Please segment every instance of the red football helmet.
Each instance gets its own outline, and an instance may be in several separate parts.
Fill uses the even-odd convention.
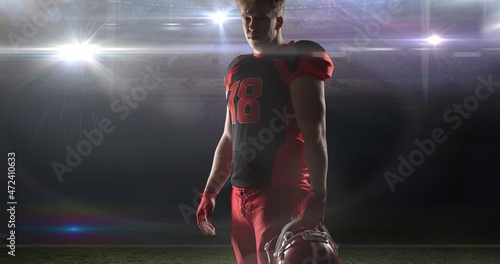
[[[337,245],[334,242],[325,226],[322,226],[320,230],[303,230],[292,232],[292,227],[300,221],[296,218],[284,226],[280,235],[274,238],[265,245],[265,249],[267,253],[269,263],[274,264],[340,264]],[[271,258],[269,249],[274,239],[277,239],[273,256]]]

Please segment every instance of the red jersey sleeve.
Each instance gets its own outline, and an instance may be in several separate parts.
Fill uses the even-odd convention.
[[[316,76],[324,81],[332,76],[334,65],[330,57],[322,47],[318,44],[314,42],[310,41],[298,41],[295,45],[300,55],[297,70],[294,74],[295,78],[299,76],[306,75],[312,75]]]
[[[238,67],[237,64],[248,56],[249,55],[241,55],[237,57],[229,64],[229,65],[226,70],[226,73],[224,79],[224,84],[226,92],[230,91],[230,87],[229,87],[232,81],[232,78],[235,71],[237,71]]]

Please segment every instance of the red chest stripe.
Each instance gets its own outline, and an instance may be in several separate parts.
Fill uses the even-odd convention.
[[[226,90],[226,92],[230,91],[230,89],[229,85],[231,84],[232,78],[232,77],[234,73],[239,67],[240,66],[235,66],[237,67],[232,68],[227,75],[227,76],[224,81],[225,86]]]

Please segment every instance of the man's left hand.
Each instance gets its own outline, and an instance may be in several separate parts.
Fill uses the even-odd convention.
[[[323,193],[313,192],[310,193],[300,221],[299,224],[309,229],[315,229],[320,227],[324,222],[326,203],[326,194]]]

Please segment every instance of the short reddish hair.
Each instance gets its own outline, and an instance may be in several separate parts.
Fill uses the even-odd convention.
[[[285,0],[236,0],[236,3],[238,7],[248,9],[258,3],[270,3],[273,9],[272,12],[276,17],[283,17],[284,15],[284,10]]]

